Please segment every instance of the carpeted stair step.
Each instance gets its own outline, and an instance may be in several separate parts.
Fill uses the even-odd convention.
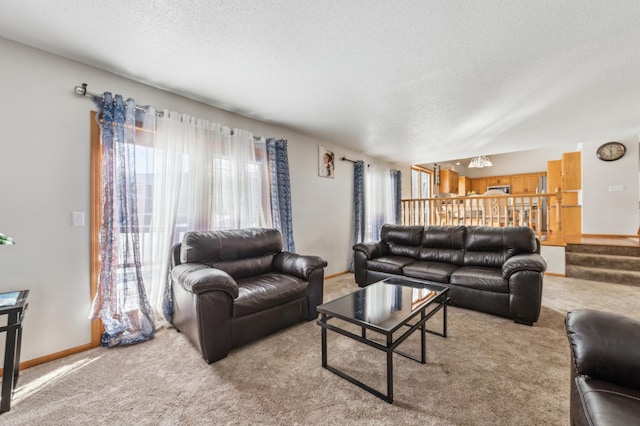
[[[640,257],[640,247],[622,246],[595,245],[587,244],[567,244],[565,251],[568,253],[585,253],[609,255]]]
[[[608,269],[571,265],[567,264],[565,273],[567,277],[618,284],[622,284],[638,286],[640,287],[640,272],[635,271],[621,270],[617,271]]]
[[[636,257],[615,255],[609,255],[586,253],[566,252],[566,265],[573,265],[615,270],[616,271],[640,271],[640,257]]]

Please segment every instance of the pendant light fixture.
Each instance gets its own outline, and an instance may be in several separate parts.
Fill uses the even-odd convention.
[[[472,158],[468,166],[470,168],[479,168],[488,167],[493,165],[492,163],[487,156],[478,156],[473,158]]]

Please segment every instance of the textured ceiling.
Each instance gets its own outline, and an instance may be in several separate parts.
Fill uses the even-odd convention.
[[[0,2],[0,37],[7,38],[237,113],[287,127],[366,154],[404,163],[422,163],[571,143],[609,140],[640,134],[640,1],[636,0],[414,0],[314,0],[272,0],[268,2],[245,0],[135,1],[113,0],[4,0]]]

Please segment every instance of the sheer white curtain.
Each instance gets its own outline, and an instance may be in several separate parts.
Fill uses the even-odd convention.
[[[365,241],[375,241],[379,240],[380,234],[380,230],[385,223],[395,223],[395,214],[392,196],[392,188],[390,170],[391,169],[375,165],[371,165],[366,169],[365,176],[365,216],[366,230]]]
[[[268,166],[266,150],[266,141],[262,139],[256,140],[251,132],[235,129],[231,135],[228,131],[222,133],[223,137],[216,139],[213,175],[214,217],[214,229],[225,229],[251,227],[271,227],[272,225],[268,193]]]
[[[179,220],[178,216],[183,178],[187,171],[189,129],[182,119],[188,122],[189,117],[165,110],[162,116],[157,121],[154,144],[148,155],[150,167],[147,171],[150,176],[150,196],[147,205],[150,210],[146,213],[150,218],[150,228],[142,248],[145,260],[145,281],[150,302],[156,314],[156,318],[161,319],[162,308],[165,295],[165,284],[170,264],[170,253],[171,247],[179,236],[175,233]],[[180,226],[187,226],[181,222]],[[180,221],[184,220],[183,216]]]
[[[150,157],[148,171],[152,189],[147,201],[150,228],[142,248],[145,260],[145,281],[150,302],[156,313],[156,318],[170,318],[171,309],[170,291],[167,282],[171,259],[170,254],[172,245],[181,240],[185,232],[195,230],[206,230],[245,227],[271,227],[271,219],[267,189],[268,181],[265,140],[255,140],[250,132],[235,130],[204,120],[165,110],[162,116],[158,118],[153,146],[149,151]]]

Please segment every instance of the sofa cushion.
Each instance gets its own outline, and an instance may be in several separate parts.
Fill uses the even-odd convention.
[[[279,231],[274,229],[252,228],[241,229],[212,231],[197,231],[187,232],[184,237],[181,246],[180,259],[181,263],[199,263],[211,265],[218,262],[225,262],[276,254],[282,250],[282,240]]]
[[[431,281],[434,281],[444,283],[449,283],[450,276],[452,272],[459,268],[458,266],[447,263],[426,261],[415,261],[403,267],[402,271],[405,276],[415,278]]]
[[[396,256],[413,257],[415,260],[418,256],[420,243],[422,238],[424,228],[420,226],[410,226],[394,225],[384,224],[380,233],[382,242],[386,243],[389,248],[389,253]]]
[[[424,228],[421,226],[409,226],[384,224],[380,232],[380,238],[382,242],[408,246],[417,246],[420,244],[422,237]]]
[[[448,263],[456,265],[462,265],[464,251],[465,231],[465,227],[461,226],[454,227],[452,226],[426,226],[423,234],[421,244],[418,255],[419,260],[430,261],[442,263]]]
[[[501,269],[481,266],[462,266],[454,271],[450,277],[450,284],[452,284],[482,290],[501,293],[509,293],[508,281],[502,277]]]
[[[531,228],[522,226],[518,227],[507,227],[501,228],[477,226],[468,226],[466,230],[465,248],[463,264],[467,266],[486,266],[500,268],[506,260],[515,255],[523,253],[535,253],[537,248],[535,236]]]
[[[579,376],[575,378],[575,384],[579,393],[584,415],[589,425],[626,425],[637,424],[640,417],[640,390],[628,388],[608,382],[592,379],[587,376]]]
[[[235,300],[233,306],[233,317],[235,318],[247,315],[277,306],[285,304],[289,302],[306,296],[308,282],[295,276],[276,273],[267,273],[264,274],[237,280],[239,295]]]
[[[410,257],[398,256],[389,255],[391,256],[387,256],[379,257],[375,259],[367,261],[367,269],[369,270],[388,273],[395,274],[402,274],[403,267],[415,261],[415,259]]]

